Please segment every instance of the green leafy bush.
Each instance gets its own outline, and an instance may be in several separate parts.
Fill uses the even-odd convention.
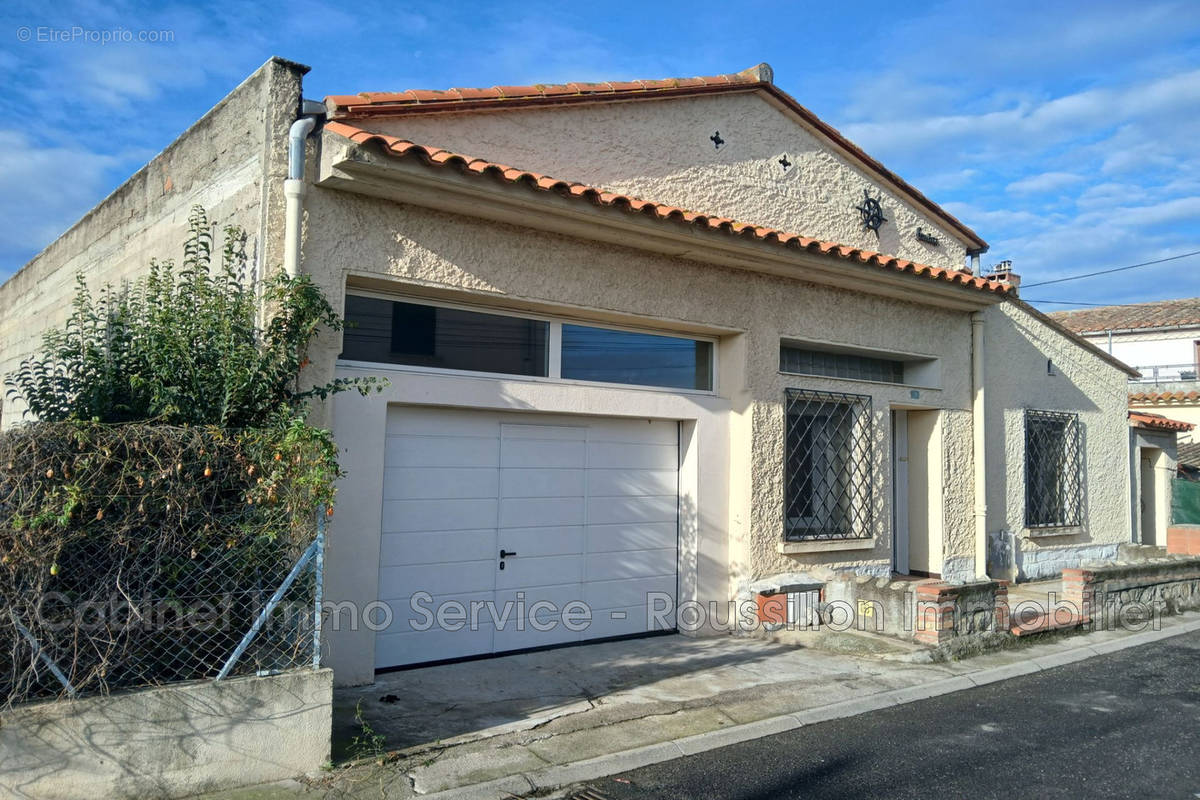
[[[243,428],[274,424],[278,415],[303,415],[307,400],[350,389],[368,392],[375,379],[341,379],[302,390],[299,382],[309,343],[323,329],[340,330],[343,323],[308,276],[275,275],[257,287],[247,280],[246,234],[235,226],[226,228],[219,265],[213,263],[211,226],[202,207],[192,209],[181,268],[169,260],[152,262],[148,276],[126,287],[104,286],[93,295],[80,275],[72,313],[64,326],[44,334],[42,353],[25,360],[7,379],[13,395],[22,399],[40,421],[84,420],[113,423],[136,421]],[[272,313],[261,330],[257,323],[260,301]]]

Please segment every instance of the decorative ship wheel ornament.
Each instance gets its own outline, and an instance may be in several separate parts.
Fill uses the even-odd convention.
[[[869,229],[878,235],[879,228],[886,222],[879,197],[873,197],[869,194],[869,190],[864,189],[864,198],[861,204],[855,207],[861,217],[865,229]]]

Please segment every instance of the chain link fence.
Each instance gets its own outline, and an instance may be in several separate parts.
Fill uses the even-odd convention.
[[[44,425],[35,430],[7,432],[0,438],[0,697],[5,705],[64,696],[83,696],[166,683],[281,671],[317,663],[325,515],[290,488],[304,476],[308,455],[266,440],[210,430],[112,426],[74,427]]]
[[[321,534],[305,547],[281,540],[257,543],[248,548],[228,547],[197,555],[182,571],[170,559],[140,564],[112,565],[108,547],[81,547],[63,556],[45,593],[10,606],[0,622],[0,652],[12,654],[0,678],[7,704],[64,696],[80,696],[182,681],[271,673],[316,664],[319,651],[319,569],[324,541]],[[128,584],[157,587],[136,597],[127,592]]]

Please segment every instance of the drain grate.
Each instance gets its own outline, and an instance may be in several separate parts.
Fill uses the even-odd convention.
[[[570,795],[566,800],[610,800],[609,797],[593,787],[588,787]]]

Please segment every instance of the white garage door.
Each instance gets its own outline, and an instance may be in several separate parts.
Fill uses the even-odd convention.
[[[677,578],[678,492],[678,427],[676,422],[395,407],[388,411],[379,597],[394,611],[391,625],[376,635],[376,667],[381,668],[672,628]],[[671,612],[654,614],[669,605]]]

